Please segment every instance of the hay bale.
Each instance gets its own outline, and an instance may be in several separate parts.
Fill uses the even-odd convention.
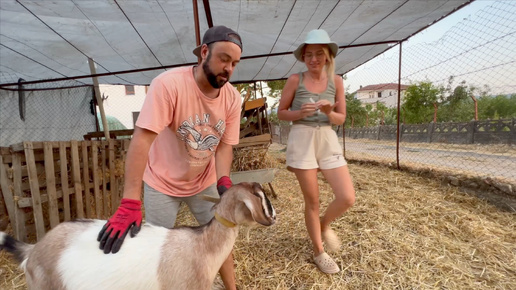
[[[269,143],[264,145],[258,145],[234,148],[233,153],[234,157],[231,170],[232,172],[236,172],[254,170],[271,168],[275,168],[277,163],[276,159],[268,154]]]

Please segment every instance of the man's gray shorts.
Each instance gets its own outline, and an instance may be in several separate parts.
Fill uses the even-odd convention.
[[[199,198],[203,195],[207,195],[212,197],[219,198],[218,192],[216,188],[216,184],[214,184],[197,194],[189,197],[173,197],[162,193],[144,183],[144,196],[145,222],[151,224],[168,228],[173,228],[182,202],[186,203],[192,213],[200,225],[203,225],[209,222],[214,216],[213,203]]]

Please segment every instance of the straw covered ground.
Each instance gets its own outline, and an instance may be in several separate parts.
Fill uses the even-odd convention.
[[[463,193],[455,187],[444,186],[438,181],[418,176],[414,174],[366,164],[349,164],[357,195],[356,204],[342,217],[332,224],[344,244],[340,252],[331,254],[343,270],[335,275],[325,275],[318,271],[313,261],[310,242],[305,228],[303,214],[303,200],[294,175],[285,169],[283,145],[272,144],[266,157],[272,159],[269,164],[279,167],[272,184],[279,198],[271,200],[278,214],[278,223],[272,227],[242,228],[234,248],[237,282],[240,289],[516,289],[516,215],[498,208],[480,199]],[[16,267],[8,255],[0,253],[0,289],[25,289],[23,274]],[[329,185],[321,177],[319,182],[321,190],[320,200],[324,209],[333,198]],[[194,224],[193,218],[183,207],[178,222],[184,225]]]

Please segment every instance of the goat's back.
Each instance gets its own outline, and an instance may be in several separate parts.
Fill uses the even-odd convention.
[[[135,238],[127,236],[119,252],[115,254],[105,254],[99,248],[99,242],[95,239],[106,221],[96,220],[85,220],[73,222],[63,223],[51,231],[39,242],[35,245],[28,257],[26,264],[26,271],[28,283],[32,283],[36,289],[49,284],[38,285],[38,281],[53,280],[52,289],[160,289],[159,277],[161,253],[170,230],[165,228],[146,225]],[[174,245],[167,245],[169,251],[174,251]]]

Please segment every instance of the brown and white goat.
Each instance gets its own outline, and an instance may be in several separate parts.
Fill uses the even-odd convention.
[[[82,220],[62,223],[47,233],[43,239],[35,244],[25,244],[0,231],[0,249],[5,249],[13,254],[24,271],[29,289],[75,290],[86,289],[196,289],[210,289],[219,269],[232,250],[238,234],[238,224],[272,226],[276,219],[276,213],[269,200],[258,183],[241,183],[233,186],[222,195],[219,203],[215,205],[215,218],[204,226],[169,229],[145,224],[137,236],[133,238],[127,236],[119,252],[115,254],[104,254],[95,238],[106,221],[100,220]]]

